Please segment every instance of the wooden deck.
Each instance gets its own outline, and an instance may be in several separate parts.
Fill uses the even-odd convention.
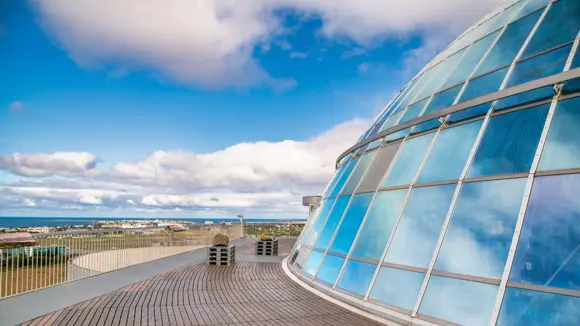
[[[131,285],[112,292],[32,320],[20,325],[178,325],[328,325],[378,325],[377,323],[359,316],[318,297],[296,284],[285,275],[279,262],[256,262],[238,261],[234,266],[210,266],[202,262],[193,263],[182,268]]]

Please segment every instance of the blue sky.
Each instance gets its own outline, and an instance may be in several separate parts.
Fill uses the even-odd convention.
[[[435,54],[497,1],[446,1],[434,6],[428,1],[362,1],[356,6],[338,0],[335,5],[320,1],[248,1],[243,5],[225,1],[145,1],[136,9],[127,1],[20,1],[10,0],[0,3],[0,124],[0,216],[146,216],[229,217],[242,210],[250,217],[301,216],[300,194],[321,191],[332,174],[333,159],[360,135],[396,91]],[[467,14],[448,25],[451,8],[462,6]]]

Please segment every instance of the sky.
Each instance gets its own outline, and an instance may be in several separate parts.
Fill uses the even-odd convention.
[[[306,216],[300,197],[321,193],[334,172],[334,161],[342,151],[354,144],[390,100],[424,65],[469,26],[498,4],[501,0],[243,0],[0,0],[0,216],[39,217],[164,217],[231,218],[241,213],[250,218],[302,218]]]

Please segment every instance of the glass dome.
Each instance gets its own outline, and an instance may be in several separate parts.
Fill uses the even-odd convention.
[[[432,61],[394,97],[368,131],[337,160],[337,170],[299,239],[288,261],[291,271],[305,282],[338,298],[399,322],[425,324],[500,325],[580,325],[580,52],[578,48],[580,25],[580,0],[507,0],[466,31]]]

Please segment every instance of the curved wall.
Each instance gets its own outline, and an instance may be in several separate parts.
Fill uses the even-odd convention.
[[[354,150],[343,158],[296,245],[289,261],[292,271],[312,284],[343,299],[404,321],[474,325],[580,325],[580,165],[580,79],[559,80],[557,84],[548,84],[551,75],[580,77],[580,52],[578,48],[580,25],[580,0],[508,0],[469,29],[431,62],[395,96],[383,113],[359,141],[381,137]],[[436,119],[413,124],[424,116],[451,107],[457,107],[478,98],[479,104]],[[384,135],[384,131],[405,123],[413,126]],[[485,103],[503,90],[510,96]],[[527,85],[526,92],[518,92],[522,85]]]

